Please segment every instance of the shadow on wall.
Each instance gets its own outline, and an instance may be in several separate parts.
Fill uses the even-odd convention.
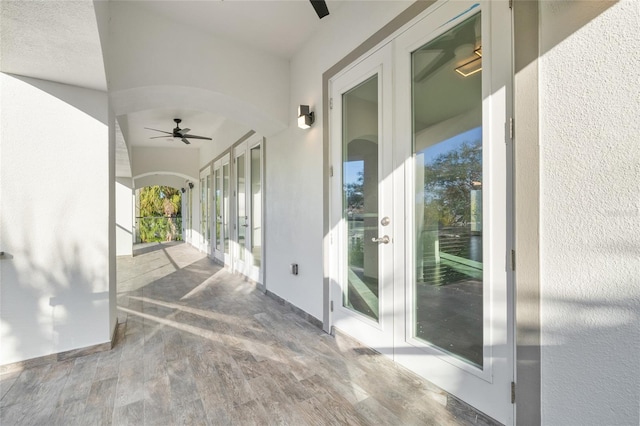
[[[96,96],[85,96],[81,93],[69,90],[69,86],[38,79],[7,73],[8,75],[41,90],[71,106],[87,114],[104,125],[108,125],[107,105]],[[94,92],[97,94],[104,94],[104,92],[78,87],[78,91]]]
[[[543,309],[543,335],[540,347],[518,346],[518,358],[524,362],[538,362],[540,351],[546,362],[541,374],[550,388],[541,389],[545,412],[552,418],[560,413],[564,419],[590,419],[590,424],[640,425],[640,308],[640,278],[629,276],[628,282],[613,282],[605,275],[584,283],[584,291],[588,292],[590,287],[627,289],[625,294],[611,294],[606,297],[594,297],[581,299],[574,297],[546,297]],[[544,395],[559,393],[570,395],[584,395],[589,404],[576,401],[572,404],[566,404],[566,400],[555,400]],[[537,335],[540,331],[535,327],[524,326],[519,329],[524,334]],[[634,253],[640,253],[640,247],[635,247]]]
[[[0,365],[104,343],[110,340],[109,319],[109,174],[108,101],[106,93],[72,86],[23,77],[0,74],[3,92],[1,125],[2,131],[1,186],[1,249],[10,255],[0,261]]]
[[[102,343],[109,341],[109,306],[107,248],[101,247],[81,246],[59,240],[56,251],[46,252],[32,246],[29,238],[24,238],[20,241],[5,239],[5,243],[13,249],[7,259],[0,261],[2,283],[0,291],[1,334],[0,365],[11,363]]]
[[[554,34],[540,34],[540,41],[530,40],[532,42],[540,43],[540,50],[515,49],[515,56],[516,73],[524,69],[533,61],[537,60],[554,47],[564,41],[607,10],[617,4],[619,0],[596,1],[586,0],[576,1],[543,1],[547,13],[557,16],[558,21],[563,23],[560,27],[556,25]],[[531,24],[537,27],[538,23],[530,23],[531,16],[516,14],[515,29],[522,28],[527,29]],[[538,2],[526,0],[517,0],[514,8],[519,9],[518,3],[524,4],[526,8],[532,5],[539,10]]]

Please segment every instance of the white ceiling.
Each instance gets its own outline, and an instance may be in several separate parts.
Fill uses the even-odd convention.
[[[308,0],[263,0],[185,1],[148,0],[139,2],[139,6],[174,21],[191,27],[286,59],[291,58],[320,27],[322,23]],[[335,12],[342,6],[340,1],[327,2],[330,14]],[[324,20],[331,19],[327,16]]]
[[[107,91],[104,63],[93,2],[86,0],[55,0],[15,1],[1,0],[0,5],[0,71],[20,75],[103,91]],[[219,1],[215,0],[193,1],[144,0],[136,2],[137,6],[181,24],[284,59],[290,59],[323,23],[331,19],[331,15],[320,21],[308,0],[263,0],[253,1],[233,0]],[[122,165],[117,169],[124,170],[129,157],[123,139],[128,146],[155,147],[177,147],[187,149],[199,149],[206,143],[216,143],[217,135],[229,137],[240,136],[250,130],[224,117],[207,112],[166,108],[138,112],[117,117],[122,132],[117,131],[119,140],[117,157]],[[190,146],[170,138],[148,139],[161,133],[143,129],[149,127],[170,131],[174,126],[173,118],[182,118],[181,128],[189,127],[193,134],[212,137],[213,141],[192,140]],[[341,7],[341,2],[332,1],[327,3],[331,14]],[[124,0],[110,0],[112,4]]]

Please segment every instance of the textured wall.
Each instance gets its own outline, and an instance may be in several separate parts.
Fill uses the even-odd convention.
[[[640,48],[640,3],[631,0],[618,2],[541,2],[540,128],[541,162],[541,289],[542,423],[548,425],[638,425],[640,421],[640,159],[640,70],[638,52]]]
[[[0,365],[110,341],[109,310],[109,220],[110,210],[108,110],[106,93],[48,82],[0,74],[1,97],[0,138],[0,242],[9,259],[0,260]]]
[[[323,318],[323,197],[323,149],[322,74],[397,15],[408,6],[410,2],[345,2],[334,19],[327,20],[325,25],[291,61],[291,77],[289,117],[289,128],[275,137],[268,138],[266,148],[266,233],[265,242],[267,247],[266,268],[267,289],[273,292],[319,319]],[[308,130],[297,129],[296,113],[299,104],[308,104],[315,113],[316,123]],[[299,263],[299,276],[289,274],[289,263]],[[367,19],[361,19],[366,14]]]

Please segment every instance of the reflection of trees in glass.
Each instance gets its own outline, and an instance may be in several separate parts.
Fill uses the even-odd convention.
[[[361,214],[364,212],[364,173],[361,169],[356,172],[356,179],[344,184],[344,188],[345,204],[348,223],[348,227],[349,265],[362,268],[364,265],[364,248],[362,240],[363,236],[362,232],[363,218]],[[360,164],[354,165],[354,167],[362,166]]]
[[[363,211],[364,203],[364,171],[357,171],[357,179],[353,182],[345,183],[344,188],[345,195],[346,199],[346,208],[349,213],[360,213]]]
[[[139,196],[141,217],[139,222],[140,238],[142,242],[148,242],[171,241],[176,239],[180,239],[179,227],[181,202],[181,194],[178,189],[166,186],[150,186],[142,189]]]
[[[456,148],[441,154],[425,165],[424,176],[425,188],[425,222],[442,226],[467,226],[471,220],[471,191],[481,189],[482,181],[482,140],[477,140],[471,143],[465,142]]]

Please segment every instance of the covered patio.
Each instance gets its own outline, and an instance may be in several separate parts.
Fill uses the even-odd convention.
[[[431,384],[373,351],[344,336],[330,336],[303,318],[286,304],[265,295],[241,276],[232,274],[184,242],[136,246],[135,256],[118,258],[118,326],[115,346],[112,350],[60,361],[1,375],[0,423],[8,425],[19,424],[136,424],[172,425],[177,424],[291,424],[408,425],[412,424],[447,425],[480,425],[492,423]]]

